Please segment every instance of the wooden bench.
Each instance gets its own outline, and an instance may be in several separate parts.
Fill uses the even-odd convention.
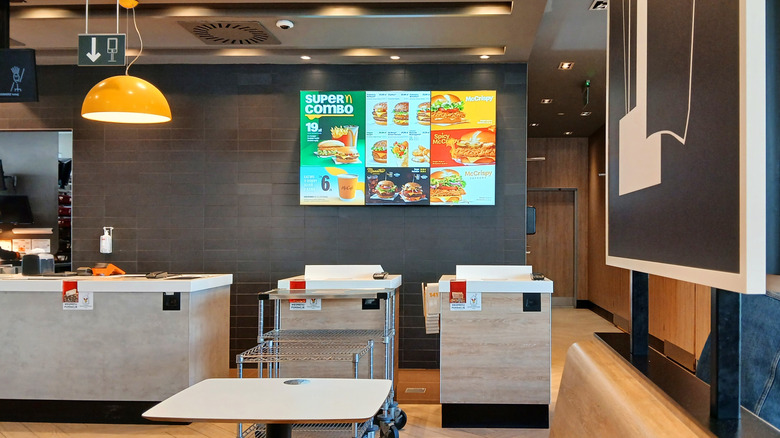
[[[667,437],[674,438],[715,436],[698,424],[688,413],[656,386],[645,376],[632,367],[628,362],[599,340],[574,343],[568,350],[560,387],[551,425],[551,437],[569,438],[574,437],[614,437],[619,438],[634,437]]]

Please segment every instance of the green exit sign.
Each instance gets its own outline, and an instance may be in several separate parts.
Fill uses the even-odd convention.
[[[125,65],[126,41],[126,34],[79,34],[78,66],[121,66]]]

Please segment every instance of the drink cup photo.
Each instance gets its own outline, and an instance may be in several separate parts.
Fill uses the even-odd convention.
[[[339,192],[339,198],[346,201],[355,199],[357,181],[358,183],[358,176],[354,174],[341,174],[337,176],[338,180]]]
[[[347,140],[348,141],[347,146],[357,146],[358,144],[358,138],[359,126],[355,126],[351,125],[346,127],[348,129]]]

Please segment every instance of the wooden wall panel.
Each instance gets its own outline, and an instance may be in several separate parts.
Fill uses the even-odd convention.
[[[663,353],[690,369],[694,369],[710,331],[710,309],[711,287],[650,275],[650,301],[649,305],[650,319],[650,334],[663,341],[665,345]]]
[[[588,292],[587,299],[593,303],[617,316],[619,320],[630,321],[630,311],[629,270],[607,266],[605,262],[606,258],[606,215],[605,136],[603,128],[589,139],[589,165],[588,176],[589,180],[588,213],[589,218],[588,245]],[[620,326],[625,329],[629,328]]]
[[[649,327],[650,334],[664,341],[668,341],[692,354],[694,350],[694,322],[696,311],[694,296],[694,284],[658,276],[649,275],[649,310],[650,314]]]
[[[528,157],[545,157],[545,161],[532,161],[527,163],[527,185],[528,189],[539,188],[576,188],[578,200],[577,223],[578,243],[578,283],[577,298],[581,300],[588,299],[588,234],[589,230],[588,199],[589,194],[588,185],[588,138],[529,138],[528,143]]]

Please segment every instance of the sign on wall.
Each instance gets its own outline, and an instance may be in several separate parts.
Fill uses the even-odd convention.
[[[300,175],[300,205],[399,205],[418,206],[433,205],[454,206],[495,205],[496,135],[496,90],[471,91],[302,91],[300,95],[301,162]]]
[[[80,34],[78,37],[78,66],[122,66],[126,64],[126,34]]]
[[[7,102],[25,102],[38,101],[37,77],[35,51],[31,49],[9,49],[0,49],[0,103]]]
[[[607,264],[738,292],[765,293],[765,192],[764,35],[762,10],[745,2],[719,2],[696,8],[693,2],[650,2],[646,0],[610,3],[608,58],[608,102],[607,145],[608,149]],[[748,11],[741,20],[740,9]]]

